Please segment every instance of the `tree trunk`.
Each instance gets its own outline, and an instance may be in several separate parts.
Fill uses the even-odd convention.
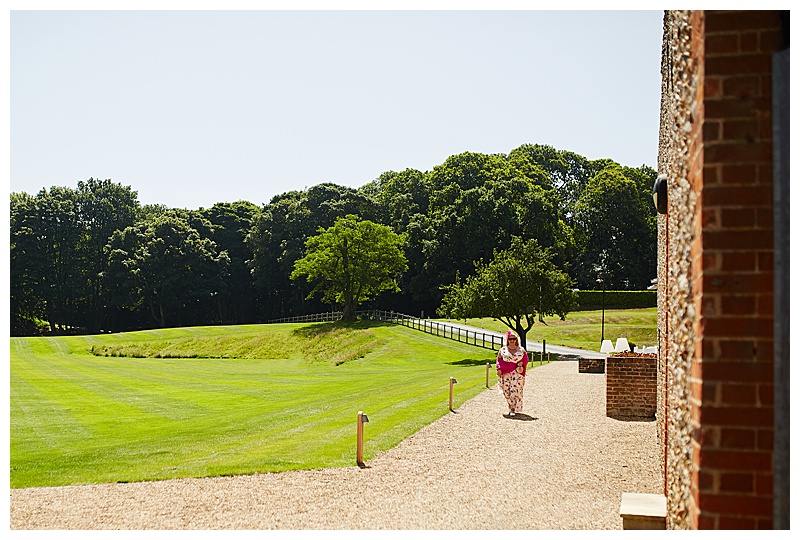
[[[348,301],[346,300],[343,307],[343,311],[342,320],[346,322],[354,322],[356,319],[356,312],[355,303],[352,299]]]
[[[520,346],[527,351],[527,339],[526,341],[527,330],[523,330],[521,326],[517,326],[516,331],[520,339]]]

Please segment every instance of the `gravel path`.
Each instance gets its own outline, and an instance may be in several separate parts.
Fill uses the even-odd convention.
[[[577,374],[577,361],[560,361],[530,370],[526,385],[524,414],[515,419],[504,418],[504,401],[496,389],[488,390],[371,461],[362,469],[354,467],[228,477],[10,490],[10,529],[493,529],[622,529],[619,507],[622,492],[662,493],[662,484],[655,422],[625,422],[605,417],[605,374]]]

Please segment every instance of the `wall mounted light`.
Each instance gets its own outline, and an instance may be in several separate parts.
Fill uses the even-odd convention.
[[[665,174],[657,175],[653,188],[653,199],[658,213],[663,214],[667,214],[667,177]]]

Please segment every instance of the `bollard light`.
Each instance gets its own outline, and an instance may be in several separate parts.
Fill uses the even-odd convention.
[[[362,412],[364,411],[359,411],[357,417],[357,465],[364,466],[363,453],[363,437],[364,423],[369,422],[368,416]]]
[[[616,340],[615,348],[615,352],[619,352],[630,351],[630,346],[626,338],[621,337]]]
[[[453,387],[457,382],[455,378],[454,377],[450,377],[450,385],[449,404],[449,408],[452,413],[453,411]]]
[[[490,363],[487,362],[486,367],[486,388],[490,388],[489,383]]]

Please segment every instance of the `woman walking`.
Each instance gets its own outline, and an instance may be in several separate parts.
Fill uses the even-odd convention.
[[[527,352],[519,345],[519,338],[514,332],[509,330],[504,337],[504,345],[498,353],[496,367],[499,381],[499,385],[508,404],[509,411],[508,416],[512,417],[523,408],[523,394],[527,364],[529,360]]]

